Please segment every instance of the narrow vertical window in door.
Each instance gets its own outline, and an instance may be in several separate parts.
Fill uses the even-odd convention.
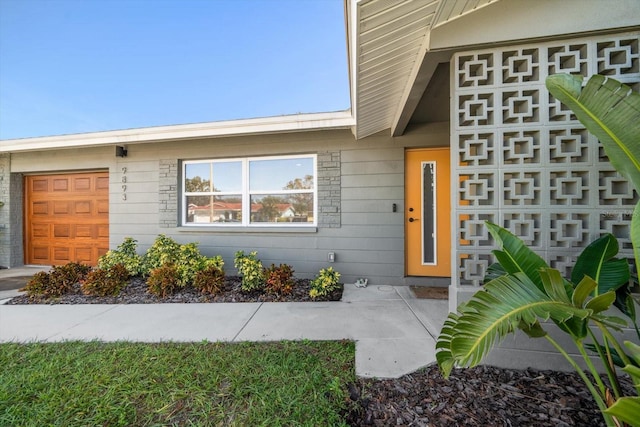
[[[436,166],[434,162],[422,162],[422,186],[423,190],[422,217],[425,220],[422,222],[423,236],[423,265],[434,265],[436,262],[436,250],[435,245],[437,228],[436,225],[436,179],[435,170]]]
[[[413,276],[451,277],[451,206],[450,199],[451,195],[450,180],[450,151],[447,147],[436,149],[415,149],[407,150],[405,160],[405,213],[406,275]]]

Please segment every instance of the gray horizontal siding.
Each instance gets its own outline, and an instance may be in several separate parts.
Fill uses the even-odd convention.
[[[299,277],[313,277],[322,268],[332,266],[342,274],[344,282],[351,282],[360,277],[368,277],[371,284],[401,284],[404,276],[404,148],[433,144],[448,132],[445,128],[437,127],[400,138],[392,138],[383,133],[357,142],[349,131],[325,131],[143,144],[128,146],[128,157],[116,158],[111,147],[69,151],[61,150],[44,153],[20,153],[11,160],[16,172],[28,172],[108,169],[110,173],[110,246],[115,247],[127,237],[138,239],[140,252],[145,251],[161,233],[172,237],[181,243],[198,242],[201,252],[209,256],[222,255],[229,273],[234,273],[233,258],[236,250],[257,251],[264,265],[284,263],[291,264]],[[197,159],[298,154],[317,153],[326,157],[328,153],[339,153],[339,189],[330,191],[330,197],[339,197],[338,224],[320,223],[316,230],[283,233],[260,230],[232,231],[218,231],[212,228],[192,228],[166,225],[171,223],[171,212],[162,212],[161,198],[167,197],[166,186],[172,183],[165,177],[167,162]],[[336,253],[336,263],[326,262],[329,251]],[[126,168],[126,182],[122,182],[122,168]],[[397,212],[392,212],[393,204],[397,205]],[[174,219],[177,226],[179,219],[177,213]],[[121,199],[124,191],[127,200]]]
[[[404,174],[400,173],[393,174],[360,175],[342,175],[342,184],[343,188],[361,188],[387,186],[402,187],[404,184]]]
[[[387,174],[400,173],[404,174],[404,160],[393,161],[386,159],[375,162],[368,162],[358,161],[346,163],[344,157],[343,159],[342,171],[343,177],[351,175],[358,175],[375,176],[379,174],[385,175]]]
[[[403,188],[397,187],[389,187],[379,186],[381,187],[370,188],[343,188],[342,191],[343,201],[358,200],[404,200],[404,193]]]
[[[356,213],[387,213],[392,212],[394,202],[395,203],[400,223],[402,220],[402,216],[404,201],[402,200],[389,199],[382,202],[378,200],[353,199],[351,200],[346,200],[342,202],[342,210],[347,212]],[[391,223],[395,224],[396,222]]]
[[[397,213],[367,213],[357,212],[355,213],[343,213],[342,218],[343,224],[344,226],[353,225],[379,225],[392,224],[398,221],[402,222],[401,214]],[[389,204],[389,211],[391,211],[391,207]],[[371,233],[375,235],[378,233]]]

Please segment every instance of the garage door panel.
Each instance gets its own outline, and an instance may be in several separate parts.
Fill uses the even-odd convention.
[[[109,225],[107,224],[102,224],[97,226],[97,237],[101,239],[105,239],[105,237],[108,241],[109,235]]]
[[[97,213],[100,214],[108,214],[109,210],[109,203],[108,199],[104,200],[97,200],[96,205]]]
[[[92,188],[92,178],[90,177],[77,177],[73,179],[73,191],[76,192],[86,192],[91,190]]]
[[[71,254],[71,247],[63,247],[57,246],[53,248],[53,265],[59,265],[68,263],[72,261]]]
[[[75,261],[78,262],[86,264],[90,263],[94,257],[94,252],[93,248],[89,247],[78,247],[75,251]]]
[[[70,214],[70,204],[69,202],[65,200],[66,201],[53,201],[53,211],[54,215],[66,215]]]
[[[59,265],[72,261],[95,265],[99,256],[108,251],[109,243],[109,180],[107,172],[58,175],[29,176],[25,178],[25,188],[27,192],[25,227],[26,242],[25,251],[25,262],[31,264]]]
[[[47,239],[50,238],[50,225],[48,224],[32,224],[31,231],[31,232],[34,237]]]
[[[57,239],[62,238],[70,238],[71,236],[71,225],[69,224],[54,224],[53,227],[54,232],[53,233],[53,237]]]
[[[50,264],[49,253],[49,246],[34,246],[31,251],[31,255],[34,262],[32,263]]]
[[[44,192],[45,193],[49,192],[49,180],[46,178],[42,178],[40,179],[36,178],[31,181],[31,185],[29,187],[32,193]]]
[[[68,178],[53,178],[52,183],[53,181],[53,185],[52,187],[54,192],[65,192],[69,191],[69,182]]]
[[[98,227],[94,225],[76,225],[75,236],[77,238],[90,238],[95,237],[97,233],[93,231]]]
[[[49,203],[46,201],[41,201],[39,202],[33,202],[31,205],[31,211],[33,215],[45,216],[49,215]]]
[[[74,204],[74,210],[75,214],[81,215],[86,214],[91,214],[92,212],[92,205],[91,201],[85,200],[81,200],[83,201],[76,201]]]
[[[98,247],[97,250],[97,257],[99,258],[107,253],[109,250],[108,246],[104,246],[106,247]]]
[[[106,177],[97,177],[96,180],[96,184],[95,186],[96,190],[108,190],[109,188],[109,180],[108,176]]]

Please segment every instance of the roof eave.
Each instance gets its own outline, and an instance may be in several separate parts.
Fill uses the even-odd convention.
[[[79,148],[114,145],[127,145],[168,141],[176,141],[201,138],[218,138],[234,136],[298,132],[322,130],[350,129],[356,124],[350,110],[337,112],[302,114],[271,117],[179,125],[165,126],[65,135],[5,140],[0,141],[0,153],[8,153],[66,148]]]

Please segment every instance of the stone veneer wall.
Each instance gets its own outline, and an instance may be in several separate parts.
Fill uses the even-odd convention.
[[[9,229],[10,216],[9,212],[10,208],[10,154],[0,154],[0,267],[9,267],[10,251],[10,227]]]
[[[178,211],[178,190],[179,186],[178,163],[178,159],[171,159],[167,160],[160,160],[159,165],[159,199],[159,224],[160,228],[172,228],[179,224]]]
[[[23,264],[23,245],[22,238],[23,216],[23,174],[11,173],[11,154],[0,154],[0,206],[0,240],[0,267],[14,267]]]
[[[317,162],[318,175],[317,179],[318,191],[318,226],[328,228],[339,228],[341,225],[341,154],[338,150],[334,152],[324,152],[318,153]]]

